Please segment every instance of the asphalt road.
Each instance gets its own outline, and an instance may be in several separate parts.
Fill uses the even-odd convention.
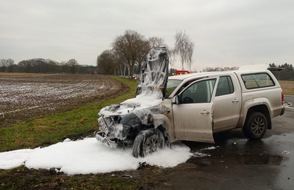
[[[206,156],[200,157],[196,155],[188,160],[187,162],[176,167],[165,170],[163,174],[157,179],[149,184],[145,189],[183,189],[187,190],[191,189],[208,190],[294,190],[294,108],[289,107],[283,116],[280,116],[273,119],[273,129],[268,131],[262,140],[258,141],[247,140],[243,135],[240,129],[215,135],[216,144],[214,149],[209,150],[207,147],[211,147],[211,144],[207,144],[191,142],[185,142],[191,148],[192,152],[206,154]],[[294,103],[294,96],[287,96],[285,101]]]
[[[292,95],[286,95],[285,98],[285,102],[287,105],[288,103],[290,107],[293,107],[294,105],[294,96]]]

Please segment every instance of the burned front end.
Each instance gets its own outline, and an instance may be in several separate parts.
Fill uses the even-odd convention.
[[[108,106],[102,109],[98,114],[99,118],[98,119],[99,130],[96,134],[96,139],[104,143],[113,148],[118,147],[122,147],[132,145],[137,135],[144,130],[157,127],[153,120],[153,115],[160,113],[159,106],[163,99],[167,81],[168,73],[168,58],[166,48],[156,48],[158,49],[153,49],[148,53],[144,62],[142,68],[135,98],[129,99],[121,103]]]
[[[154,125],[152,121],[152,113],[148,108],[143,110],[138,110],[128,113],[121,115],[110,115],[104,116],[106,115],[101,114],[98,120],[99,127],[100,131],[96,133],[96,139],[104,143],[113,148],[120,147],[131,146],[134,140],[139,132],[150,128],[154,128]],[[121,106],[120,104],[115,106]]]

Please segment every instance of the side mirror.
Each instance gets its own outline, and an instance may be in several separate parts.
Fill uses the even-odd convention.
[[[179,103],[179,98],[177,94],[176,96],[174,96],[172,100],[172,104],[174,104],[178,105]]]

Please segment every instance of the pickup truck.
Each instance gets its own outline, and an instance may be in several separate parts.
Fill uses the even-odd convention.
[[[272,128],[271,118],[284,114],[284,95],[278,82],[270,71],[266,70],[252,71],[240,70],[236,71],[209,73],[200,73],[185,75],[169,77],[167,85],[167,92],[166,97],[161,104],[170,111],[165,114],[170,122],[170,126],[168,133],[172,142],[176,140],[183,140],[205,142],[214,143],[213,133],[224,131],[236,128],[242,128],[244,134],[247,138],[254,139],[261,139],[267,130]]]
[[[284,114],[284,96],[279,83],[271,72],[267,69],[255,70],[241,70],[224,72],[196,73],[168,77],[167,73],[168,67],[168,58],[165,49],[157,49],[149,53],[144,64],[136,97],[116,105],[107,106],[100,111],[98,121],[100,130],[96,134],[96,139],[112,147],[118,147],[133,146],[133,157],[144,156],[157,150],[169,145],[174,142],[184,140],[210,143],[214,143],[213,134],[219,132],[238,128],[242,128],[244,134],[247,138],[257,140],[262,138],[268,129],[272,128],[271,118]]]

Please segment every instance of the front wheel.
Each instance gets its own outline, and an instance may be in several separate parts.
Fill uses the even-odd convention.
[[[149,129],[141,131],[136,137],[134,141],[132,154],[133,154],[134,157],[143,157],[150,153],[157,151],[158,149],[162,149],[165,145],[165,140],[163,135],[161,131],[157,129],[151,128],[153,129]]]
[[[246,137],[250,139],[257,140],[261,139],[264,135],[265,134],[268,127],[268,121],[266,117],[263,113],[259,112],[253,112],[248,118],[243,128],[243,132]]]

